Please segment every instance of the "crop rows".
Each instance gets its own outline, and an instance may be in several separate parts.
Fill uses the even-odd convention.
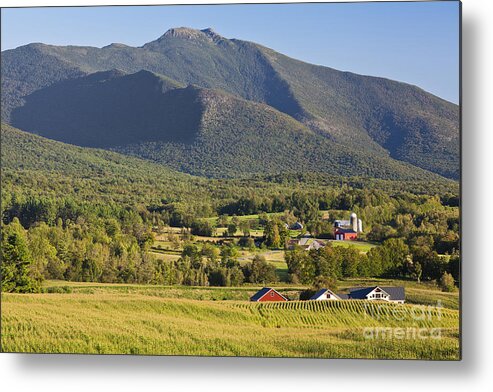
[[[153,297],[145,295],[116,293],[79,294],[46,294],[26,295],[2,294],[2,350],[9,352],[46,352],[187,355],[323,357],[342,358],[404,358],[457,359],[459,350],[458,311],[442,309],[441,319],[435,312],[431,320],[393,319],[383,315],[391,315],[392,308],[412,309],[417,307],[410,305],[401,306],[390,304],[367,304],[355,301],[334,302],[298,301],[283,303],[257,303],[229,301],[202,301]],[[441,340],[396,339],[392,337],[376,340],[366,340],[363,335],[363,328],[372,326],[395,327],[430,326],[443,329]],[[381,318],[372,317],[364,313],[377,308],[381,311]]]
[[[290,326],[324,328],[328,326],[339,327],[390,326],[395,327],[405,326],[452,328],[458,324],[458,315],[456,311],[428,306],[394,304],[382,303],[371,303],[363,301],[293,301],[291,302],[256,303],[248,303],[235,305],[241,308],[248,308],[252,314],[259,319],[264,326]]]

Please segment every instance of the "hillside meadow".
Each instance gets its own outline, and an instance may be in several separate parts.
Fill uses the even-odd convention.
[[[456,293],[448,294],[449,299],[443,308],[407,304],[401,305],[349,301],[337,302],[293,301],[286,303],[252,303],[247,300],[259,287],[207,288],[59,282],[50,281],[42,294],[2,294],[2,351],[9,352],[178,355],[342,358],[459,359],[459,313],[453,300],[458,298]],[[411,287],[405,290],[416,299],[421,289],[428,299],[435,298],[442,300],[445,294],[429,288],[415,289]],[[293,296],[299,287],[277,287],[283,293]],[[417,336],[420,330],[424,338]]]

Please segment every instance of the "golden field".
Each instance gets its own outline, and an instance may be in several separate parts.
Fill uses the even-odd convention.
[[[8,352],[129,354],[286,357],[440,359],[459,360],[459,313],[457,309],[429,307],[425,305],[368,303],[363,301],[293,301],[286,303],[252,303],[242,300],[214,300],[218,298],[234,298],[247,295],[256,289],[232,288],[178,288],[153,286],[85,284],[66,286],[68,291],[38,294],[2,294],[2,351]]]

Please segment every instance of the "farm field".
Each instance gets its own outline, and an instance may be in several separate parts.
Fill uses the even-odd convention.
[[[263,256],[269,264],[273,264],[276,268],[276,274],[281,281],[286,281],[288,273],[288,267],[285,261],[285,254],[284,250],[251,250],[243,249],[239,251],[238,260],[242,265],[253,260],[254,256]],[[165,240],[165,235],[158,235],[150,252],[154,256],[159,259],[167,261],[174,261],[179,258],[182,247],[176,248],[171,241]],[[364,254],[372,248],[378,245],[367,242],[359,241],[342,241],[330,240],[332,246],[348,247],[352,246]],[[216,242],[226,238],[231,240],[231,237],[213,237],[195,236],[193,243],[200,245],[201,242]],[[254,236],[261,235],[255,230],[250,233]],[[310,238],[307,243],[308,245],[316,239]],[[217,230],[223,230],[222,228]]]
[[[330,242],[333,246],[337,247],[338,246],[345,247],[347,248],[351,246],[362,252],[366,253],[367,252],[371,249],[379,245],[367,242],[361,241],[347,241],[335,240],[331,240]]]
[[[264,257],[268,263],[273,265],[276,269],[276,273],[280,281],[286,282],[288,275],[288,267],[285,261],[284,252],[283,250],[268,250],[252,251],[242,250],[240,252],[240,256],[238,260],[242,265],[248,262],[251,262],[255,256],[260,256]]]
[[[246,221],[258,220],[259,218],[259,214],[254,214],[250,215],[240,215],[236,217],[240,221],[248,220]],[[217,216],[215,217],[201,218],[206,221],[207,221],[212,224],[216,222],[218,218]],[[271,218],[273,217],[280,216],[283,214],[274,212],[272,213],[266,213],[267,216]],[[226,218],[226,222],[230,224],[233,218],[232,216],[227,216]]]
[[[234,300],[247,301],[258,290],[258,286],[246,284],[240,287],[182,286],[177,285],[169,286],[151,285],[86,282],[71,282],[52,280],[44,282],[44,291],[54,293],[93,294],[101,295],[109,293],[118,294],[134,294],[157,297],[214,301]],[[345,292],[349,288],[359,286],[404,286],[406,293],[406,302],[421,305],[435,305],[439,301],[443,307],[457,310],[459,306],[459,295],[458,291],[451,293],[442,292],[434,285],[430,283],[419,283],[408,281],[376,278],[372,279],[347,279],[339,281],[337,292]],[[268,284],[293,301],[299,298],[299,292],[308,287],[301,285],[287,284],[282,282]]]
[[[239,252],[239,256],[238,260],[241,262],[250,261],[256,256],[261,256],[265,257],[268,262],[277,263],[283,263],[287,267],[285,263],[284,250],[255,250],[253,251],[244,249]]]
[[[181,257],[180,254],[176,254],[165,252],[153,250],[152,249],[149,253],[157,259],[158,259],[166,261],[175,261],[179,259]]]
[[[216,236],[214,237],[202,237],[196,236],[200,239],[207,238],[211,238],[211,240],[219,240],[224,238],[226,231],[227,233],[227,228],[223,227],[219,227],[215,229]],[[260,229],[250,229],[250,236],[253,237],[262,237],[264,234],[264,230]],[[235,233],[236,238],[237,237],[242,236],[242,231],[238,228]],[[227,237],[230,238],[232,237]]]
[[[459,359],[459,312],[446,307],[439,309],[425,306],[366,303],[359,301],[332,302],[296,301],[285,303],[252,303],[247,300],[259,287],[224,288],[129,285],[49,281],[46,288],[53,293],[33,294],[2,294],[2,349],[6,352],[49,352],[127,354],[249,356],[270,356],[341,358],[389,358],[424,359]],[[440,335],[421,339],[411,333],[422,328]],[[299,288],[286,286],[277,288],[286,295],[293,295]],[[411,331],[410,335],[400,336],[392,331]],[[400,317],[393,317],[396,311]]]

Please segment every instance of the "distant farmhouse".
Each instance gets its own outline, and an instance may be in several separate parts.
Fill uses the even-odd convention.
[[[317,240],[314,240],[307,246],[306,250],[317,250],[321,248],[325,247],[325,243],[321,241]]]
[[[321,289],[310,298],[310,300],[367,300],[371,301],[373,300],[397,303],[405,303],[405,292],[404,287],[385,287],[373,286],[371,287],[360,287],[350,288],[348,294],[336,294],[328,289]]]
[[[405,291],[404,287],[388,287],[372,286],[370,287],[357,287],[349,289],[349,293],[345,294],[344,293],[336,294],[329,289],[325,288],[321,289],[314,294],[309,300],[357,300],[382,301],[396,303],[405,303]],[[288,301],[288,299],[272,288],[264,287],[249,299],[252,301],[257,302],[280,301]]]
[[[371,300],[375,300],[391,302],[398,303],[405,303],[405,292],[404,287],[387,287],[373,286],[364,288],[358,287],[349,289],[349,294],[338,294],[342,299]]]
[[[358,233],[362,233],[362,220],[357,218],[357,216],[355,213],[351,213],[350,220],[334,220],[334,238],[337,240],[353,240],[357,239]]]
[[[317,239],[313,239],[308,237],[302,237],[297,239],[292,239],[288,241],[288,249],[294,249],[296,245],[297,246],[302,248],[308,251],[313,249],[316,250],[325,247],[326,243],[323,241]]]
[[[288,299],[274,289],[272,288],[264,287],[255,294],[250,298],[250,301],[257,302],[262,302],[283,301],[288,301]]]
[[[340,300],[341,298],[333,292],[331,290],[327,289],[324,288],[316,292],[310,299],[311,300]]]
[[[303,225],[303,224],[299,222],[296,222],[290,226],[289,225],[289,229],[294,230],[302,230],[304,226]]]

